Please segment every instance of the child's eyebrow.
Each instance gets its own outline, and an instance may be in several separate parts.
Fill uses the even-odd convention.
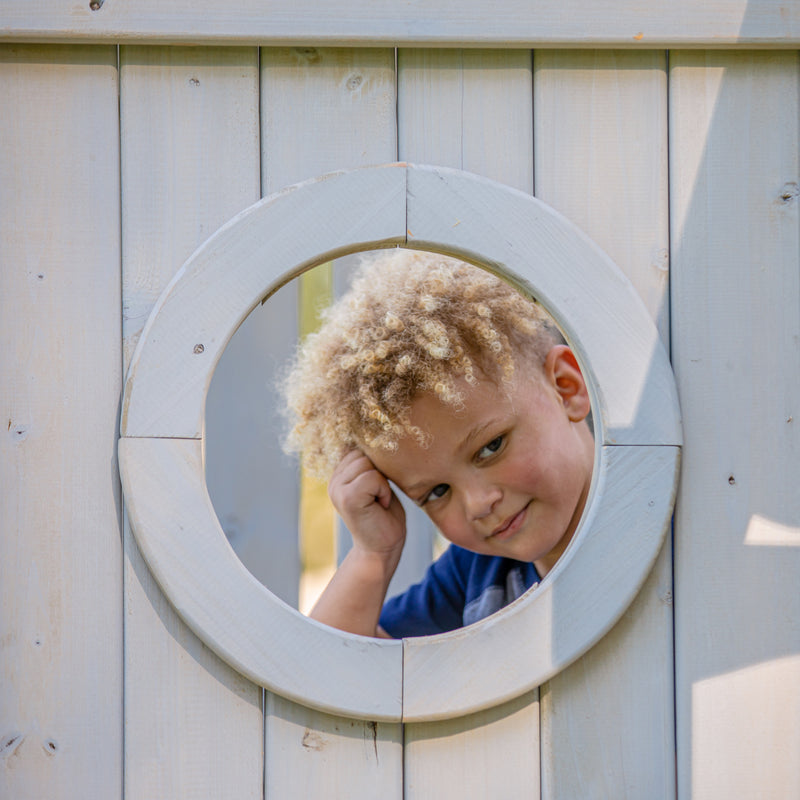
[[[414,498],[410,496],[430,484],[430,481],[424,479],[417,482],[410,486],[406,487],[400,486],[401,490],[408,496],[413,500]]]
[[[471,447],[477,439],[479,442],[486,434],[487,430],[496,428],[502,424],[502,418],[492,418],[476,425],[473,429],[472,428],[465,438],[464,443],[466,447]]]

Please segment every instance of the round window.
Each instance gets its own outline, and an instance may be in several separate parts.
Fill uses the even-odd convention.
[[[228,222],[191,257],[162,294],[142,334],[127,377],[121,419],[120,466],[128,516],[146,562],[176,610],[205,643],[248,678],[292,700],[336,714],[376,720],[428,720],[459,716],[498,704],[541,684],[583,653],[609,629],[628,606],[648,574],[669,525],[678,475],[681,429],[673,375],[656,330],[634,289],[607,256],[570,222],[529,195],[467,173],[435,167],[397,164],[329,174],[269,196]],[[351,252],[395,246],[441,252],[481,266],[505,277],[546,307],[567,336],[590,387],[596,442],[595,469],[590,497],[578,531],[568,551],[537,588],[494,616],[448,634],[395,641],[349,635],[309,620],[279,600],[246,570],[227,543],[207,493],[203,465],[204,404],[214,367],[231,336],[253,308],[283,284],[314,265]]]

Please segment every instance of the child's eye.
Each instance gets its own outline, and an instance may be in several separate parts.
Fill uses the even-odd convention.
[[[422,506],[430,500],[438,499],[444,496],[449,489],[449,485],[441,483],[435,486],[428,494],[424,496],[420,502]]]
[[[477,458],[479,461],[488,458],[499,451],[503,445],[504,437],[501,435],[492,440],[478,451]]]

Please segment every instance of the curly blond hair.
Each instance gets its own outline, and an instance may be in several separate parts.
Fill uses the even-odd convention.
[[[420,394],[432,392],[444,403],[458,408],[465,400],[455,381],[460,377],[473,385],[479,377],[508,382],[513,377],[515,357],[531,358],[541,365],[552,346],[563,340],[549,315],[507,283],[480,268],[441,254],[397,248],[371,255],[362,265],[348,292],[323,313],[322,327],[300,345],[283,387],[292,427],[286,442],[286,450],[302,453],[304,467],[318,477],[327,478],[345,451],[357,445],[393,451],[401,437],[411,436],[424,445],[428,434],[410,424],[410,405]]]

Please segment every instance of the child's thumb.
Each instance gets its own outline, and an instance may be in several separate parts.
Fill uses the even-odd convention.
[[[392,497],[392,491],[387,481],[382,481],[377,494],[376,498],[379,503],[384,509],[388,509],[390,505]]]

